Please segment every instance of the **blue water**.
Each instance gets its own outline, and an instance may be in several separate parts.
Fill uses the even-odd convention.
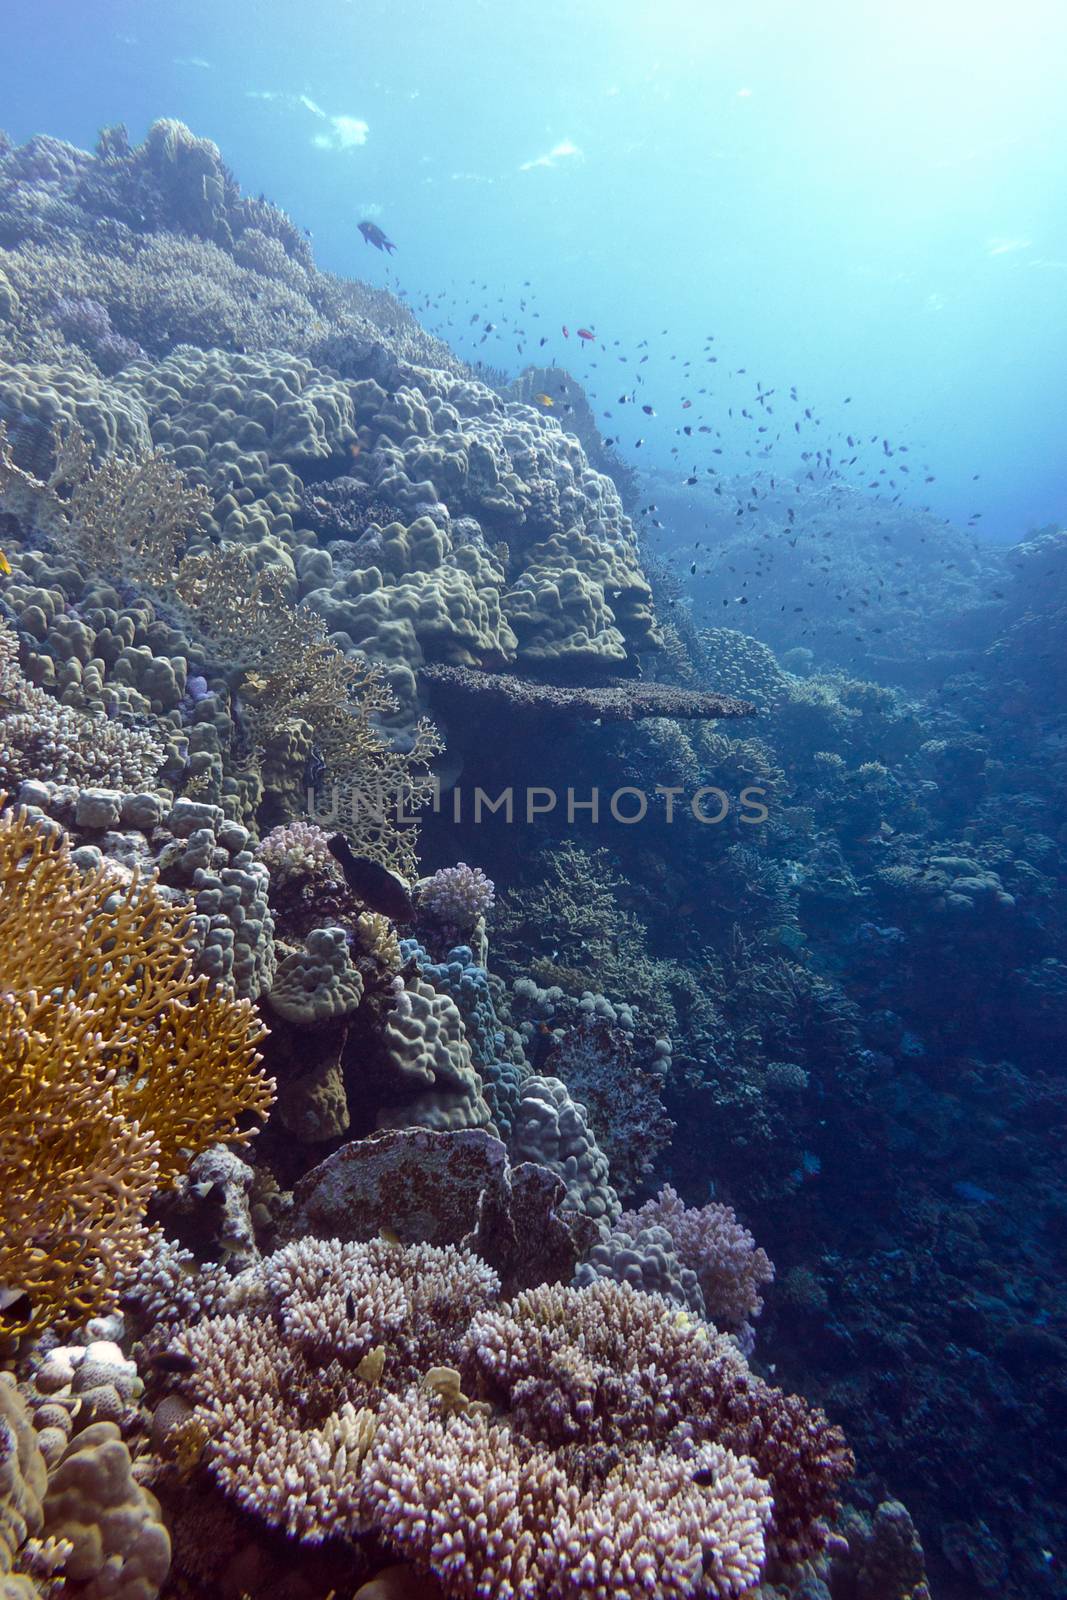
[[[798,445],[842,451],[846,432],[906,442],[918,465],[905,500],[1008,540],[1065,513],[1062,376],[1067,350],[1067,111],[1062,90],[1067,14],[1054,0],[903,1],[888,10],[832,0],[735,6],[712,0],[517,0],[392,0],[144,4],[8,1],[0,79],[5,127],[18,141],[43,130],[91,149],[99,126],[124,120],[137,140],[157,116],[175,116],[218,143],[247,192],[262,189],[312,233],[319,265],[402,288],[461,353],[513,371],[535,356],[567,360],[589,385],[624,458],[673,470],[693,453],[674,431],[698,415],[706,386],[717,410],[751,408],[756,387],[799,390],[803,440],[786,424],[774,460],[781,473],[797,465]],[[727,462],[745,471],[769,440],[740,418],[725,426]],[[355,227],[374,218],[399,246],[390,260],[365,247]],[[615,405],[647,349],[638,401],[654,404],[655,419]],[[576,352],[578,326],[597,332],[597,345]]]

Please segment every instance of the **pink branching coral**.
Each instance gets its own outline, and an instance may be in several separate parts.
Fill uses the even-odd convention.
[[[365,1470],[367,1504],[377,1528],[418,1567],[436,1574],[447,1596],[462,1600],[484,1596],[621,1597],[652,1593],[664,1600],[696,1600],[747,1595],[759,1579],[764,1559],[764,1529],[771,1511],[770,1493],[751,1463],[712,1443],[684,1459],[670,1451],[624,1458],[609,1475],[579,1488],[553,1451],[528,1444],[509,1427],[490,1423],[481,1413],[447,1416],[423,1394],[412,1403],[392,1399],[381,1411],[378,1437]]]
[[[282,886],[292,880],[320,877],[339,878],[334,860],[328,848],[328,833],[318,825],[301,820],[297,820],[289,824],[276,826],[267,833],[258,845],[256,853],[270,873],[272,885]]]
[[[479,916],[486,915],[494,903],[495,886],[482,870],[460,862],[456,866],[439,869],[420,885],[419,907],[441,924],[461,932],[471,930]]]
[[[308,1239],[289,1245],[235,1280],[228,1300],[173,1342],[192,1368],[181,1380],[207,1438],[204,1463],[224,1492],[248,1512],[305,1543],[353,1540],[372,1530],[451,1600],[620,1599],[653,1593],[669,1600],[729,1600],[752,1593],[770,1553],[792,1563],[817,1552],[827,1540],[823,1522],[852,1463],[840,1433],[819,1414],[754,1377],[734,1343],[657,1296],[604,1280],[588,1288],[540,1287],[501,1305],[496,1275],[464,1249]]]
[[[772,1491],[773,1511],[767,1534],[767,1550],[789,1563],[806,1559],[824,1546],[827,1534],[823,1519],[834,1514],[837,1490],[852,1470],[852,1458],[839,1429],[800,1399],[770,1387],[752,1373],[734,1343],[660,1298],[605,1279],[583,1288],[542,1287],[520,1293],[507,1307],[487,1309],[474,1318],[465,1340],[461,1365],[467,1387],[509,1413],[513,1425],[530,1443],[555,1445],[575,1479],[584,1483],[628,1456],[643,1460],[663,1449],[686,1457],[711,1442],[749,1458]]]
[[[615,1228],[635,1238],[644,1228],[662,1227],[670,1234],[676,1255],[682,1267],[691,1269],[697,1276],[709,1319],[726,1331],[744,1334],[763,1306],[760,1288],[774,1279],[774,1266],[764,1250],[758,1247],[751,1233],[740,1223],[731,1207],[713,1202],[699,1208],[688,1208],[671,1185],[665,1185],[656,1199],[648,1201],[637,1210],[623,1213]]]

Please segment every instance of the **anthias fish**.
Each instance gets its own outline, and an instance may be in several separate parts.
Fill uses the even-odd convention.
[[[328,848],[341,867],[348,887],[371,910],[387,916],[396,922],[408,922],[414,919],[414,907],[408,887],[394,874],[379,863],[366,857],[355,855],[343,834],[336,834],[329,839]]]

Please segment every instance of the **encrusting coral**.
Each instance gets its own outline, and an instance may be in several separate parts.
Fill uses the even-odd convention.
[[[5,1179],[0,1196],[0,1285],[29,1298],[29,1313],[11,1307],[9,1326],[68,1326],[108,1305],[116,1271],[146,1247],[144,1213],[153,1191],[174,1182],[193,1154],[220,1140],[244,1141],[251,1135],[239,1122],[268,1112],[274,1087],[257,1066],[263,1029],[250,1005],[194,975],[188,947],[190,913],[166,900],[152,881],[123,876],[108,864],[82,874],[58,830],[36,823],[19,807],[0,814],[0,1128],[5,1156]]]

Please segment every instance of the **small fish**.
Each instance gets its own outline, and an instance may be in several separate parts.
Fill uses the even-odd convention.
[[[642,405],[642,411],[649,416],[653,416],[656,414],[654,408],[648,404]]]
[[[713,1487],[718,1480],[718,1474],[713,1466],[699,1467],[692,1475],[692,1482],[699,1487]]]
[[[186,1352],[165,1350],[152,1357],[151,1364],[157,1371],[176,1374],[187,1374],[194,1371],[196,1364],[192,1356]]]
[[[374,222],[364,221],[358,224],[358,229],[368,244],[375,246],[378,250],[390,253],[395,252],[396,246]]]
[[[0,548],[0,572],[7,576],[12,575],[12,568],[4,551]]]
[[[554,407],[554,400],[547,394],[542,392],[534,395],[533,397],[536,403],[546,408]]]
[[[382,1225],[379,1230],[379,1238],[384,1242],[390,1245],[397,1246],[402,1242],[395,1230],[387,1225]]]
[[[577,331],[577,336],[584,341],[594,341],[596,336],[592,331],[586,328],[579,328]]]
[[[568,327],[566,325],[562,325],[562,332],[565,338],[570,336]]]
[[[354,1298],[351,1288],[346,1292],[345,1307],[345,1314],[349,1321],[355,1320],[355,1305]]]
[[[397,922],[411,922],[414,918],[414,907],[408,887],[402,880],[379,863],[366,857],[355,855],[344,834],[337,834],[328,839],[328,848],[341,867],[348,887],[371,910],[385,915]]]

